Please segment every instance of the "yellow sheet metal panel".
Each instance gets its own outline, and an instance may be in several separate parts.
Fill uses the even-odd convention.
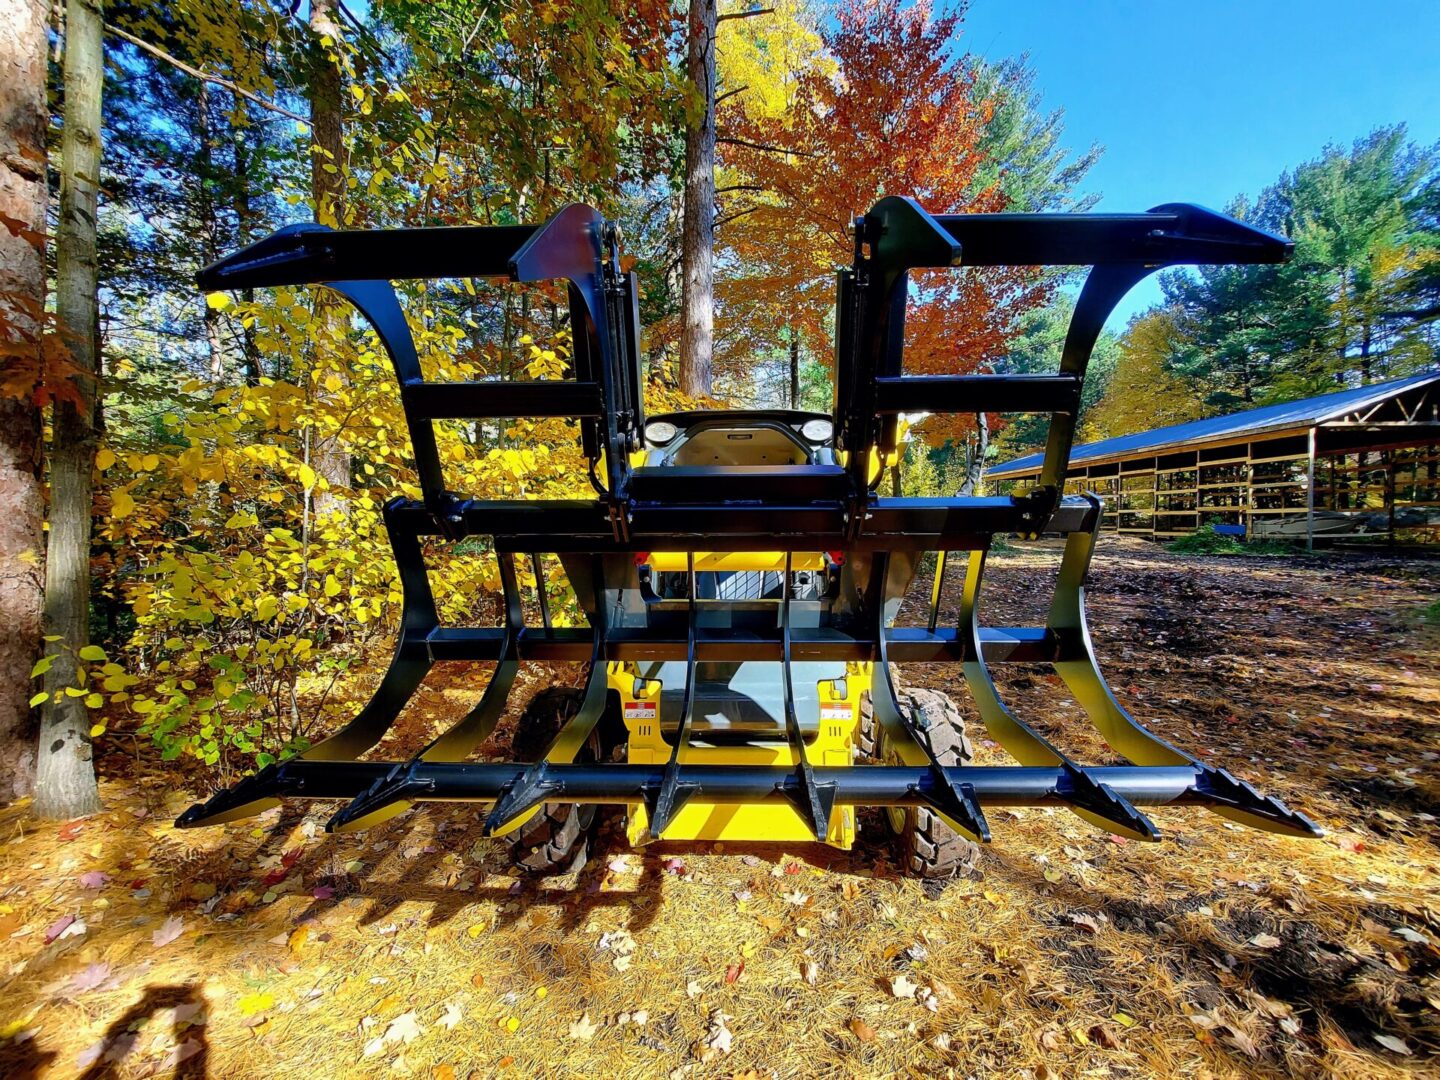
[[[697,800],[685,805],[662,836],[664,840],[692,840],[773,842],[814,842],[808,825],[799,812],[787,804],[715,804]],[[862,696],[870,690],[873,667],[868,663],[847,663],[845,678],[818,682],[821,719],[815,738],[805,747],[811,765],[846,766],[852,764]],[[636,664],[614,661],[607,666],[608,685],[619,695],[629,736],[627,761],[632,764],[661,765],[669,760],[671,747],[662,734],[659,711],[661,682],[638,679]],[[787,741],[769,740],[743,744],[714,746],[691,743],[682,752],[682,763],[701,765],[795,766],[797,758]],[[853,845],[857,831],[854,807],[838,807],[824,842],[847,851]],[[643,803],[628,803],[628,840],[637,846],[648,841],[648,816]]]
[[[786,552],[695,552],[695,570],[700,571],[784,571]],[[680,572],[688,570],[687,552],[651,552],[647,562],[656,572]],[[794,552],[791,557],[791,567],[796,570],[817,570],[824,568],[824,554],[820,552]]]
[[[781,804],[709,804],[696,800],[684,805],[661,837],[667,841],[815,842],[809,826],[794,808]],[[855,814],[853,806],[837,807],[832,819],[832,826],[825,843],[847,851],[853,844],[855,835]],[[630,809],[627,837],[632,844],[638,845],[648,840],[648,819],[643,805],[633,804]]]

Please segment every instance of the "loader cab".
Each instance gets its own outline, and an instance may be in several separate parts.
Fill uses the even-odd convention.
[[[747,467],[814,465],[834,465],[834,426],[829,414],[796,410],[725,410],[660,414],[649,419],[644,427],[644,466]]]
[[[661,414],[647,419],[644,430],[645,450],[638,454],[629,478],[629,492],[637,502],[676,506],[691,503],[807,505],[821,500],[837,504],[849,494],[846,471],[835,461],[833,420],[828,414],[787,410],[735,410]]]

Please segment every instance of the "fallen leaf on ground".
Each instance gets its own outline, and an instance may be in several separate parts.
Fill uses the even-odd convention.
[[[44,939],[47,945],[61,937],[76,921],[75,915],[66,915],[59,918],[46,929]]]
[[[853,1017],[849,1023],[849,1028],[861,1042],[869,1043],[876,1038],[876,1030],[859,1017]]]
[[[384,1038],[387,1043],[399,1042],[405,1044],[411,1043],[422,1034],[424,1029],[418,1024],[416,1011],[411,1010],[395,1018],[387,1027]]]
[[[88,965],[84,970],[72,977],[69,985],[71,990],[75,992],[83,992],[96,989],[110,979],[112,970],[110,964],[101,962]]]
[[[1374,1034],[1374,1038],[1378,1043],[1387,1049],[1404,1056],[1412,1055],[1412,1050],[1404,1040],[1395,1036],[1384,1034]]]
[[[919,987],[902,974],[895,976],[888,980],[889,989],[893,996],[904,999],[913,999]]]
[[[237,1003],[237,1007],[243,1016],[253,1016],[268,1009],[274,1005],[274,998],[272,993],[266,991],[249,994],[241,997]]]
[[[176,940],[184,930],[184,922],[179,916],[171,916],[157,929],[152,934],[152,946],[157,947],[162,947]]]
[[[569,1024],[568,1033],[570,1039],[578,1041],[591,1041],[599,1027],[592,1021],[588,1011],[578,1020]]]
[[[1248,940],[1250,944],[1263,949],[1272,949],[1280,947],[1282,943],[1281,939],[1273,935],[1266,933],[1259,933]]]
[[[727,1025],[729,1020],[734,1019],[717,1008],[712,1011],[709,1018],[709,1030],[696,1048],[696,1055],[703,1062],[708,1062],[719,1056],[729,1054],[732,1048],[733,1036]]]

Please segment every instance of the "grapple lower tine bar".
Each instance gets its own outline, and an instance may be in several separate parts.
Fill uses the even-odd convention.
[[[687,576],[688,586],[686,679],[682,710],[661,786],[647,807],[650,840],[658,840],[685,803],[699,791],[698,785],[688,778],[682,778],[681,759],[688,745],[694,710],[696,686],[696,644],[698,620],[697,580],[693,552],[687,552]]]
[[[784,706],[787,739],[795,758],[795,773],[799,784],[794,801],[796,807],[818,841],[824,841],[829,834],[835,796],[834,785],[819,786],[807,756],[804,737],[795,709],[791,647],[792,552],[786,551],[780,614],[783,647],[782,668]]]

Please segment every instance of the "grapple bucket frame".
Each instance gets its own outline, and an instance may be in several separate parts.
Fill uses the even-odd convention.
[[[1104,321],[1130,286],[1160,267],[1188,263],[1274,263],[1289,257],[1290,243],[1204,208],[1172,203],[1141,214],[931,215],[911,199],[890,197],[855,222],[855,262],[838,280],[835,430],[845,466],[703,467],[684,485],[630,460],[643,443],[637,284],[618,264],[618,231],[589,206],[569,205],[544,225],[338,232],[319,226],[289,227],[209,267],[199,277],[205,290],[322,283],[347,297],[374,329],[395,366],[423,498],[393,500],[383,509],[404,596],[399,642],[379,689],[352,722],[296,757],[270,766],[184,812],[177,826],[216,824],[253,815],[285,799],[349,800],[329,823],[336,831],[369,827],[420,801],[487,803],[486,833],[513,830],[543,802],[642,804],[652,838],[660,838],[686,802],[790,805],[822,840],[837,806],[926,806],[973,840],[989,840],[986,805],[1061,805],[1108,832],[1146,841],[1160,834],[1139,806],[1191,803],[1260,829],[1297,836],[1319,835],[1310,819],[1156,737],[1124,710],[1103,680],[1085,619],[1083,584],[1101,522],[1098,498],[1062,495],[1086,367]],[[908,273],[924,267],[1090,265],[1055,375],[912,376],[904,373],[903,339]],[[427,383],[391,280],[450,276],[567,281],[574,345],[571,380]],[[897,451],[901,413],[1043,412],[1052,417],[1039,485],[1022,497],[883,497],[871,463]],[[541,501],[468,499],[446,491],[434,434],[434,420],[569,416],[577,420],[596,498]],[[784,730],[793,766],[689,764],[698,663],[779,660],[784,694]],[[606,707],[606,664],[638,660],[685,660],[685,697],[665,764],[575,763]],[[887,765],[812,765],[795,706],[792,663],[819,659],[874,663],[872,702]],[[525,661],[589,661],[590,674],[581,705],[537,763],[473,763],[465,758],[494,731],[519,667]],[[890,674],[890,663],[958,663],[983,721],[1019,766],[946,766],[934,754],[923,722],[900,708]],[[787,553],[775,633],[710,632],[700,623],[695,551]],[[995,535],[1065,536],[1053,603],[1042,627],[985,627],[978,608],[986,556]],[[1096,767],[1079,764],[1004,704],[989,673],[990,663],[1051,663],[1108,745],[1130,765]],[[441,626],[428,580],[420,540],[437,535],[451,541],[486,535],[498,555],[505,614],[503,628]],[[445,659],[495,663],[481,701],[454,726],[405,762],[366,761],[434,663]],[[607,582],[636,552],[686,552],[686,633],[612,625]],[[793,552],[843,552],[854,593],[844,633],[793,625],[791,598]],[[591,626],[580,631],[550,625],[540,554],[559,554]],[[921,552],[938,552],[927,627],[891,625]],[[964,554],[963,597],[957,626],[937,625],[948,564]],[[532,558],[543,626],[527,626],[513,562],[517,554]],[[634,588],[647,607],[658,603],[648,572],[632,565]]]

